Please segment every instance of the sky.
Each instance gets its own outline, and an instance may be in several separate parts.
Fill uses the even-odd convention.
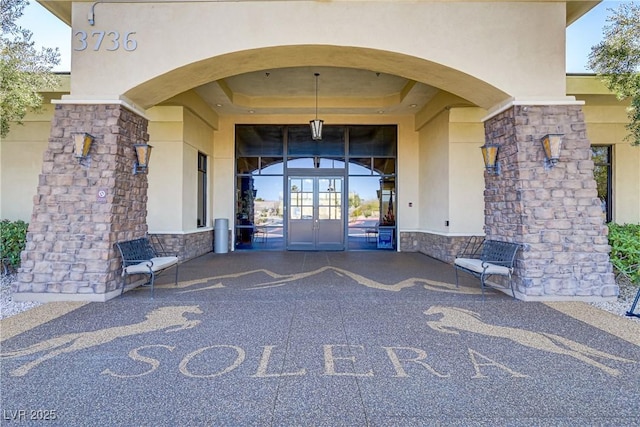
[[[609,13],[608,9],[614,9],[623,1],[611,1],[605,0],[573,24],[567,28],[567,54],[566,69],[567,73],[587,73],[591,71],[587,69],[587,59],[591,48],[602,40],[602,29],[606,22],[606,18]],[[30,5],[25,8],[25,12],[18,23],[33,32],[33,39],[38,46],[55,47],[60,48],[61,60],[59,65],[55,67],[54,71],[70,71],[71,55],[71,29],[50,13],[34,0],[30,0]]]
[[[588,57],[592,46],[598,44],[603,38],[603,27],[607,24],[606,20],[610,13],[610,9],[615,9],[622,3],[631,1],[609,1],[605,0],[598,5],[567,28],[566,55],[566,69],[567,73],[578,73],[593,72],[587,68]]]

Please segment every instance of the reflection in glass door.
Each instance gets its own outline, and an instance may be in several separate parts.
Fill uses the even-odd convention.
[[[304,177],[290,176],[288,180],[288,227],[287,250],[344,250],[343,189],[343,177],[326,176],[310,176]]]

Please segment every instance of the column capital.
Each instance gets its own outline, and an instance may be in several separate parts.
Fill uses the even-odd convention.
[[[98,98],[94,99],[90,98],[75,98],[71,95],[65,95],[60,99],[51,100],[52,104],[71,105],[118,105],[123,107],[147,120],[150,120],[145,110],[129,100],[123,97],[117,98]]]
[[[555,98],[525,97],[511,98],[490,108],[487,115],[480,120],[484,122],[515,106],[554,106],[563,105],[567,106],[576,105],[581,106],[585,104],[585,102],[580,100],[576,100],[574,96],[565,96],[567,97]]]

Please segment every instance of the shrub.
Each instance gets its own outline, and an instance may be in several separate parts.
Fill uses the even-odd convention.
[[[0,223],[0,258],[7,261],[8,266],[12,267],[15,269],[20,266],[20,253],[25,248],[26,236],[28,225],[26,222],[20,220],[16,221],[2,220]]]
[[[640,285],[640,224],[626,224],[622,225],[611,223],[609,226],[609,235],[608,237],[611,250],[610,258],[616,272],[625,276],[634,284]]]

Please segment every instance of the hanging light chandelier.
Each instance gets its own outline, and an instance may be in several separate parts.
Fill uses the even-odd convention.
[[[315,120],[310,120],[310,126],[313,140],[322,140],[322,132],[323,120],[318,120],[318,81],[319,73],[314,73],[315,79]]]

